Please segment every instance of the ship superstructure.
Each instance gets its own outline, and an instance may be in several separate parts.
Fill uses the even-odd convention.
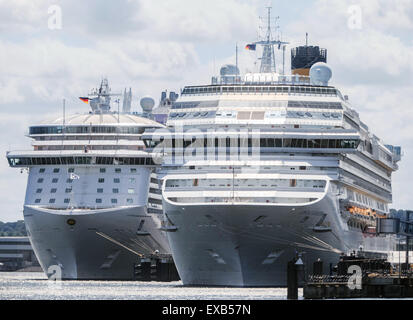
[[[142,140],[157,153],[162,152],[164,157],[159,176],[162,181],[162,194],[165,225],[174,260],[184,285],[255,286],[271,286],[286,285],[286,263],[300,253],[307,264],[322,258],[327,274],[330,265],[336,262],[341,253],[361,249],[372,254],[384,254],[393,248],[392,237],[378,237],[375,232],[376,218],[386,216],[392,199],[391,186],[391,174],[398,169],[397,163],[401,157],[400,147],[387,146],[372,133],[340,91],[328,83],[333,72],[324,62],[302,66],[308,69],[309,77],[299,73],[288,76],[274,72],[270,46],[285,44],[268,39],[267,43],[255,43],[264,46],[261,73],[241,76],[236,66],[223,66],[220,79],[214,77],[211,85],[187,86],[173,105],[167,121],[168,129],[146,131]],[[327,55],[324,49],[317,52]]]
[[[147,129],[164,127],[157,122],[130,114],[131,91],[124,93],[128,100],[122,105],[125,113],[111,112],[111,95],[108,82],[105,78],[100,87],[82,100],[89,103],[92,110],[88,113],[71,115],[30,126],[28,136],[32,139],[33,150],[8,152],[7,157],[11,167],[27,168],[28,180],[24,208],[24,217],[26,226],[33,248],[44,271],[49,275],[59,269],[59,275],[64,279],[95,279],[130,280],[134,278],[134,266],[138,259],[155,253],[160,255],[170,253],[166,237],[159,229],[161,219],[158,211],[147,212],[148,198],[159,198],[158,188],[153,186],[154,155],[146,152],[140,135]]]

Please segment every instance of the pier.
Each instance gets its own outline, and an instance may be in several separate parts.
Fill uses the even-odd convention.
[[[413,298],[413,279],[410,266],[403,264],[399,266],[399,270],[394,270],[389,262],[385,259],[373,259],[364,257],[359,255],[342,256],[335,269],[335,274],[331,275],[321,275],[316,272],[316,264],[322,264],[321,260],[314,263],[314,274],[309,277],[304,286],[304,299],[343,299],[366,298]]]
[[[412,227],[413,223],[410,219],[412,212],[407,210],[407,216],[405,220],[393,219],[377,219],[377,234],[392,234],[406,237],[405,259],[403,263],[399,263],[396,269],[387,259],[375,257],[370,257],[365,253],[362,252],[354,253],[349,256],[341,256],[333,275],[321,275],[322,266],[323,262],[319,260],[314,263],[313,273],[304,284],[304,299],[343,299],[366,298],[413,298],[413,277],[412,266],[409,262],[409,241],[413,234]],[[295,282],[288,285],[294,287]]]

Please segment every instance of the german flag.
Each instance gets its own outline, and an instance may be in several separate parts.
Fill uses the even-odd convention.
[[[87,97],[79,97],[80,100],[86,103],[89,103],[89,98]]]
[[[245,49],[255,51],[256,49],[256,44],[247,44],[245,48]]]

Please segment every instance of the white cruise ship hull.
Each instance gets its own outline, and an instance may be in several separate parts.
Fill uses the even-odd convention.
[[[60,277],[64,280],[134,280],[134,267],[141,255],[149,255],[158,250],[160,254],[171,252],[165,235],[159,231],[159,222],[157,216],[146,214],[146,207],[130,207],[109,209],[91,210],[87,214],[81,213],[42,209],[31,206],[24,206],[24,217],[26,226],[32,246],[43,270],[49,276]],[[75,223],[72,227],[68,223],[68,219],[73,219]],[[61,269],[61,275],[55,272]]]
[[[316,203],[304,206],[252,205],[241,204],[178,206],[164,199],[164,207],[167,217],[177,230],[168,234],[175,263],[184,285],[255,287],[285,286],[287,279],[287,263],[301,252],[308,273],[312,272],[312,265],[319,257],[324,263],[324,273],[329,274],[331,267],[336,265],[341,252],[346,252],[363,247],[365,251],[384,252],[390,247],[389,238],[365,238],[360,232],[344,231],[337,216],[336,204],[332,195],[327,194],[324,198]],[[326,218],[319,224],[325,214]],[[328,224],[329,228],[321,226]]]

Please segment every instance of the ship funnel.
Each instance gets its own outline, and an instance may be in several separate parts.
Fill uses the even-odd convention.
[[[291,68],[292,74],[296,75],[309,76],[311,67],[318,62],[322,62],[327,63],[327,49],[323,49],[317,46],[312,46],[304,45],[306,46],[301,46],[291,49]]]

